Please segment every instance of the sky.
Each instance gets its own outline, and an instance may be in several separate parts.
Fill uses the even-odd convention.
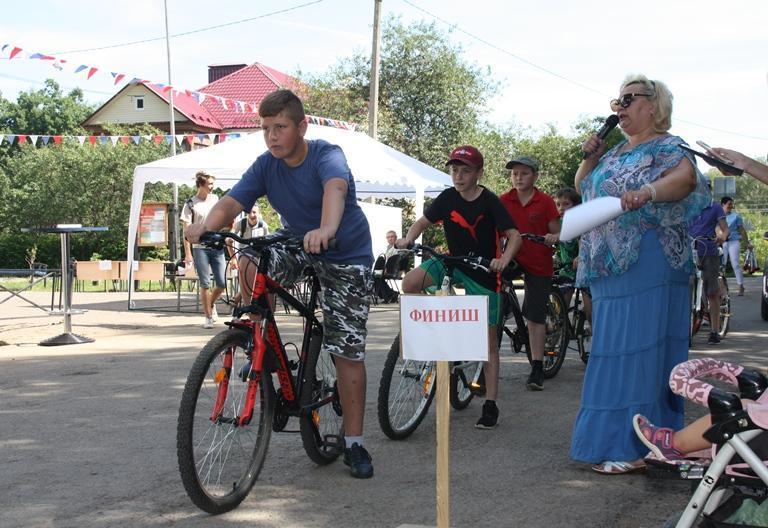
[[[738,150],[752,156],[767,156],[768,144],[768,0],[678,0],[645,0],[641,2],[546,0],[523,2],[512,0],[382,0],[382,18],[396,16],[403,22],[432,21],[463,49],[464,60],[486,70],[499,87],[487,104],[486,119],[498,125],[514,124],[540,131],[550,123],[566,134],[581,117],[610,114],[609,100],[617,96],[621,82],[628,73],[641,73],[666,83],[674,94],[673,132],[692,144],[697,140]],[[371,54],[374,0],[216,0],[167,0],[168,24],[171,37],[171,82],[177,88],[194,90],[206,85],[208,64],[259,62],[287,73],[324,73],[341,58],[357,53]],[[113,0],[102,2],[39,0],[33,3],[14,2],[4,6],[0,18],[0,46],[6,44],[101,69],[89,80],[71,68],[58,71],[42,60],[8,59],[8,49],[0,55],[0,94],[13,101],[20,91],[39,89],[46,78],[52,78],[66,89],[80,87],[90,102],[103,103],[124,85],[114,85],[109,70],[157,82],[168,83],[163,0]]]

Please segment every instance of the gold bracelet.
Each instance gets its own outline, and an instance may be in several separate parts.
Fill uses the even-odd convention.
[[[656,191],[655,187],[651,184],[650,183],[646,183],[641,186],[641,190],[643,188],[648,188],[649,190],[650,196],[650,200],[652,203],[656,201]]]

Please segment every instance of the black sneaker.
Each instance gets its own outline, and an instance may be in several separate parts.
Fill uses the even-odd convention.
[[[476,429],[491,429],[496,427],[498,423],[499,410],[495,402],[487,399],[482,408],[482,415],[475,425]]]
[[[534,365],[528,378],[526,383],[526,387],[530,390],[535,391],[542,391],[543,389],[544,377],[543,366],[539,365]]]
[[[719,334],[714,332],[709,332],[708,344],[719,344],[721,341]]]
[[[373,474],[372,458],[364,447],[354,442],[351,447],[344,450],[343,459],[343,463],[350,467],[351,476],[355,478],[371,478]]]

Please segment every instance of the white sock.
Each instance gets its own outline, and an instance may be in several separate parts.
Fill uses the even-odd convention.
[[[363,445],[363,438],[365,438],[361,435],[362,436],[346,436],[345,439],[346,448],[351,448],[354,443],[356,443],[360,446],[362,447]]]

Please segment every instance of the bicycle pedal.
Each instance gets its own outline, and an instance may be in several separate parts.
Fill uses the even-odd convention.
[[[323,440],[322,451],[327,455],[338,455],[342,454],[346,446],[346,444],[343,436],[329,434],[323,436]]]

